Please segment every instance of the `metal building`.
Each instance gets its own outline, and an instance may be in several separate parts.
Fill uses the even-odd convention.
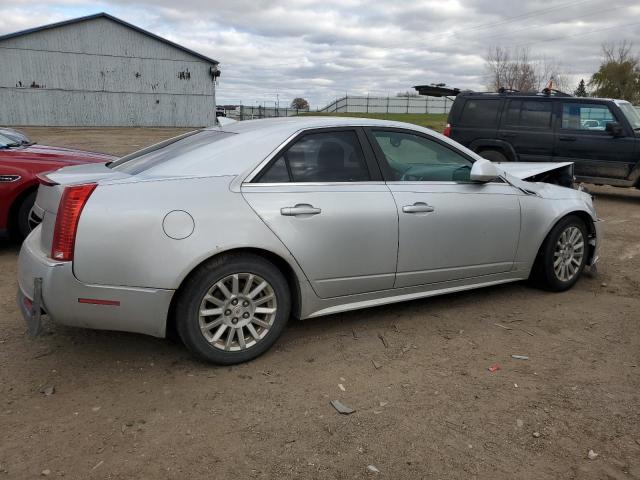
[[[0,36],[0,125],[93,126],[204,126],[215,124],[215,83],[219,73],[217,61],[186,48],[105,13],[88,16]]]

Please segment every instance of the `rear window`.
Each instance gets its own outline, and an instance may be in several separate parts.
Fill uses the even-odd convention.
[[[500,103],[500,99],[491,99],[489,100],[467,100],[464,106],[460,119],[460,125],[477,126],[487,128],[496,127],[498,114]]]
[[[529,101],[513,100],[509,102],[506,116],[505,125],[512,126],[519,126],[529,128],[551,128],[552,110],[552,103],[548,101]]]
[[[184,135],[170,139],[133,153],[109,164],[108,167],[118,171],[132,175],[140,173],[174,158],[180,155],[183,155],[234,135],[234,133],[223,132],[212,130],[200,130],[198,131],[190,132]],[[216,148],[212,147],[212,154]]]

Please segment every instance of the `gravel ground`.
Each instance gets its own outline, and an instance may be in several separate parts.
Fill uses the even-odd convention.
[[[0,479],[49,476],[84,479],[122,478],[346,478],[619,479],[640,478],[640,191],[594,186],[599,214],[607,221],[598,278],[584,276],[571,291],[560,294],[542,292],[520,283],[291,323],[272,351],[250,363],[232,367],[213,367],[194,360],[180,344],[139,335],[82,330],[47,324],[46,334],[32,341],[26,337],[24,324],[15,305],[17,245],[0,244]],[[122,154],[181,131],[165,129],[40,129],[24,129],[43,143],[54,143]],[[357,411],[349,416],[339,415],[328,402],[337,398]],[[501,368],[492,374],[487,368],[496,362]],[[511,354],[528,355],[528,360],[512,359]],[[589,460],[589,449],[599,455]],[[380,473],[366,470],[372,464]]]

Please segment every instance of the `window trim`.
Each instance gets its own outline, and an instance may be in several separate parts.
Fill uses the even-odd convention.
[[[580,134],[604,136],[610,136],[610,134],[604,130],[575,129],[571,128],[563,128],[562,124],[564,116],[564,106],[569,104],[578,105],[599,106],[607,108],[617,123],[623,125],[613,108],[606,103],[601,103],[596,101],[592,102],[564,100],[559,103],[558,125],[557,130],[559,132],[571,132],[574,134]]]
[[[339,127],[325,127],[305,129],[295,133],[284,142],[243,181],[243,184],[264,185],[262,186],[275,185],[324,185],[367,184],[383,182],[382,175],[371,148],[361,127],[357,126],[341,126]],[[323,182],[280,182],[260,183],[260,179],[268,170],[277,161],[295,144],[305,136],[319,133],[346,132],[354,132],[362,151],[366,167],[369,173],[370,179],[365,181]],[[290,173],[288,163],[287,168],[289,172],[290,180],[293,180]]]
[[[391,168],[386,161],[384,153],[375,138],[372,131],[376,130],[393,131],[421,137],[427,140],[432,141],[448,149],[466,159],[473,165],[476,159],[450,145],[446,142],[438,138],[419,131],[397,127],[377,126],[367,126],[364,130],[376,156],[376,159],[381,170],[384,181],[389,184],[396,183],[406,184],[410,183],[423,184],[441,184],[443,183],[460,185],[477,183],[472,181],[467,182],[432,180],[419,181],[413,180],[409,181],[397,180],[392,179],[392,172]],[[488,182],[491,183],[503,183],[501,182]]]

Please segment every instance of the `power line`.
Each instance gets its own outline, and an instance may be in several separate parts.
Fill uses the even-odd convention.
[[[574,16],[565,20],[577,20],[595,15],[602,14],[605,10],[598,10],[582,15]],[[492,35],[476,37],[472,40],[484,40],[493,38],[497,38],[512,35],[512,33],[501,33]],[[519,28],[517,32],[515,32],[519,34],[521,32],[541,28],[541,25],[535,25],[523,28]],[[628,8],[630,5],[621,5],[619,6],[610,8],[606,10],[606,13],[624,8]],[[558,23],[563,20],[560,20],[553,23]]]
[[[589,31],[576,34],[568,35],[546,39],[516,45],[516,47],[523,47],[540,43],[559,40],[563,40],[569,38],[579,37],[610,30],[615,29],[628,28],[626,27],[636,26],[640,25],[640,21],[628,24],[620,25],[616,25],[609,27]]]
[[[566,8],[586,3],[590,3],[597,0],[580,0],[578,1],[570,2],[563,4],[554,7],[531,11],[523,14],[507,18],[494,22],[480,24],[451,32],[445,33],[448,35],[454,35],[464,33],[475,30],[488,28],[502,25],[516,21],[541,15]]]

